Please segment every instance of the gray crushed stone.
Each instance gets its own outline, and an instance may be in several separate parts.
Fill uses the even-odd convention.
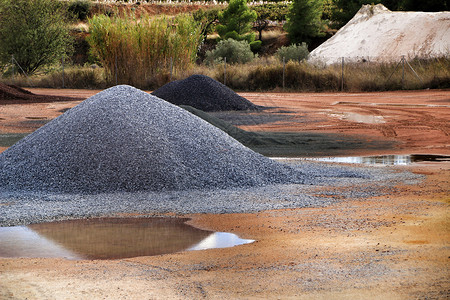
[[[183,80],[173,81],[161,87],[153,92],[152,94],[158,97],[176,105],[187,105],[205,111],[256,110],[258,107],[223,84],[205,75],[193,75]]]
[[[172,191],[158,192],[152,191],[130,192],[111,192],[90,195],[71,193],[31,192],[18,192],[0,191],[0,226],[10,226],[25,225],[33,223],[79,218],[117,216],[121,214],[136,213],[148,216],[159,216],[168,213],[182,214],[207,213],[217,214],[234,213],[247,213],[267,210],[326,206],[349,199],[361,199],[385,195],[387,193],[395,193],[395,187],[402,183],[416,184],[422,180],[424,176],[406,172],[397,172],[390,168],[368,168],[343,166],[306,162],[295,162],[290,165],[316,175],[314,185],[294,184],[278,184],[262,186],[239,188]],[[361,176],[343,177],[344,174],[356,174]]]
[[[96,193],[116,191],[137,191],[150,190],[154,191],[259,186],[278,183],[307,183],[309,177],[302,172],[271,160],[250,150],[222,131],[188,112],[161,99],[129,86],[117,86],[101,92],[78,105],[26,137],[11,147],[0,155],[0,188],[13,191],[43,191],[73,193]]]
[[[95,95],[23,139],[0,155],[0,226],[24,225],[38,222],[99,216],[112,216],[124,213],[138,213],[148,215],[206,213],[238,213],[277,209],[323,206],[354,197],[364,198],[382,195],[384,190],[393,188],[400,183],[417,183],[423,177],[407,172],[393,172],[391,168],[367,168],[333,165],[323,163],[287,160],[281,163],[255,153],[210,124],[179,108],[158,98],[128,86],[117,86]],[[317,191],[333,189],[336,197],[331,197]]]

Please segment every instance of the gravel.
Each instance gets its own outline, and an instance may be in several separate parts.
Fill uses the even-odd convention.
[[[245,98],[240,96],[228,87],[217,81],[205,75],[193,75],[183,80],[173,81],[154,91],[152,94],[158,97],[176,105],[187,105],[205,111],[219,111],[242,110],[256,110],[258,107]]]
[[[15,191],[42,191],[72,193],[95,193],[117,191],[137,191],[150,190],[154,191],[257,186],[276,183],[304,183],[308,177],[300,171],[273,161],[247,148],[222,131],[188,112],[161,99],[129,86],[116,86],[93,96],[31,134],[0,155],[0,188]]]
[[[151,215],[169,213],[185,214],[192,213],[228,213],[251,212],[263,210],[327,205],[349,197],[370,197],[380,195],[386,186],[394,186],[400,182],[416,183],[421,177],[407,172],[393,172],[387,168],[373,169],[337,166],[328,164],[286,160],[282,163],[255,153],[207,122],[172,104],[129,86],[117,86],[97,94],[50,122],[0,154],[0,226],[8,226],[55,220],[96,216],[110,216],[122,213],[142,213]],[[330,197],[317,191],[321,189],[342,186],[354,188],[336,189],[337,197]]]
[[[375,168],[370,170],[358,167],[347,167],[305,162],[297,162],[292,166],[316,174],[315,185],[293,184],[279,184],[240,188],[170,191],[158,192],[152,191],[130,192],[113,192],[93,194],[60,193],[42,192],[20,192],[0,191],[0,226],[15,226],[41,222],[92,217],[104,217],[119,216],[123,214],[140,214],[144,216],[158,216],[178,214],[207,213],[217,214],[232,213],[247,213],[267,210],[312,207],[322,207],[350,199],[361,199],[383,195],[387,192],[395,194],[395,186],[400,183],[415,184],[424,177],[408,172],[392,172],[391,167]],[[351,175],[359,174],[359,177],[342,177],[346,174]]]

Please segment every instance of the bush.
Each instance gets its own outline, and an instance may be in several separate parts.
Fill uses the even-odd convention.
[[[251,50],[249,43],[246,41],[237,41],[231,38],[226,40],[221,41],[217,44],[216,49],[206,52],[206,61],[210,64],[216,62],[222,62],[226,58],[227,63],[233,64],[236,63],[245,63],[249,62],[254,58],[254,54]]]
[[[302,42],[301,46],[300,44],[296,45],[295,44],[288,46],[283,46],[277,50],[276,55],[280,61],[283,61],[283,57],[284,58],[286,62],[291,61],[299,61],[299,62],[308,58],[309,54],[309,52],[306,44]]]
[[[83,21],[84,20],[88,17],[92,6],[91,1],[87,0],[75,0],[69,3],[68,10],[73,16],[79,20]]]
[[[257,41],[253,41],[250,43],[250,47],[252,51],[252,52],[256,53],[257,52],[261,49],[262,43],[262,41],[258,40]]]
[[[16,62],[21,66],[20,70],[28,74],[32,74],[42,67],[60,61],[63,56],[67,55],[71,48],[69,30],[65,17],[67,13],[63,8],[61,2],[50,0],[0,0],[0,62],[7,63],[11,62],[12,54]]]

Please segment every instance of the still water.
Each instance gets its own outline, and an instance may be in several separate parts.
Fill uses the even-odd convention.
[[[163,218],[94,218],[96,219],[75,220],[10,227],[0,227],[0,257],[61,257],[69,259],[116,259],[143,256],[157,255],[184,251],[231,247],[254,242],[254,240],[241,239],[234,234],[222,232],[214,232],[201,230],[186,224],[187,219]]]
[[[408,165],[413,163],[428,162],[437,162],[450,161],[450,156],[438,155],[417,155],[392,155],[370,156],[363,156],[341,157],[332,157],[302,158],[298,158],[298,160],[306,160],[326,162],[343,163],[367,164],[378,165]],[[277,159],[282,159],[280,158],[274,158]]]

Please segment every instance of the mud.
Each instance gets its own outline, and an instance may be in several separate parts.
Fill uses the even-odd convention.
[[[13,299],[46,299],[51,298],[92,299],[115,298],[140,299],[144,297],[152,299],[232,298],[246,299],[253,298],[305,299],[344,298],[402,299],[421,298],[441,299],[449,297],[450,283],[448,276],[449,246],[450,162],[423,162],[407,166],[390,167],[393,173],[406,170],[426,176],[423,181],[409,185],[400,185],[387,188],[384,195],[363,200],[355,198],[322,207],[266,211],[252,214],[198,214],[178,216],[191,218],[190,224],[202,229],[232,232],[243,238],[258,240],[254,243],[228,248],[116,260],[71,261],[62,259],[0,259],[0,298]],[[289,112],[289,119],[242,126],[245,130],[271,132],[305,132],[345,134],[397,142],[396,146],[387,153],[385,149],[357,149],[357,155],[376,154],[432,154],[449,155],[450,91],[413,91],[358,94],[270,94],[247,93],[243,96],[257,104]],[[76,105],[71,102],[54,104],[7,105],[0,108],[0,134],[32,132],[36,127],[22,124],[26,116],[56,116],[61,108]],[[334,116],[351,112],[383,117],[384,123],[368,124]],[[334,193],[324,188],[317,188],[317,194],[332,198]],[[41,91],[45,93],[65,93],[65,91]],[[311,122],[295,122],[307,118]]]

